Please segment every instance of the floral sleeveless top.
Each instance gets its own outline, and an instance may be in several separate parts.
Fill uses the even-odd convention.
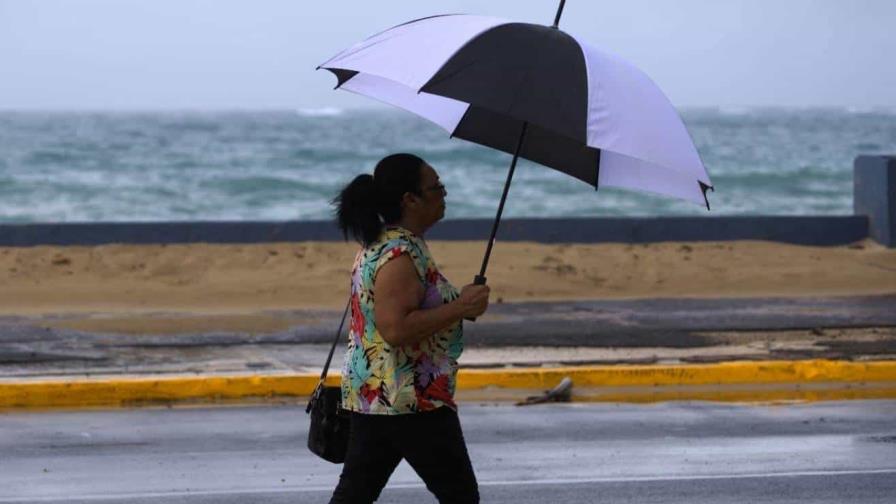
[[[458,359],[463,349],[461,320],[417,344],[393,347],[382,339],[375,324],[374,309],[375,302],[374,280],[379,269],[389,261],[406,254],[412,259],[425,292],[420,308],[432,308],[456,299],[460,294],[439,272],[423,239],[401,227],[387,227],[375,243],[358,252],[352,270],[351,301],[351,326],[341,381],[343,408],[361,413],[391,415],[429,411],[444,405],[456,409],[454,397]]]

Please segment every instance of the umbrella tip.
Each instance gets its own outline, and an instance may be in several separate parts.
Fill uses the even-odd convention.
[[[698,180],[705,202],[707,210],[710,211],[710,206],[707,195],[707,190],[710,190],[714,192],[714,187],[703,182]]]
[[[560,0],[560,4],[559,4],[558,8],[552,28],[557,29],[559,29],[559,23],[565,3],[565,0]]]

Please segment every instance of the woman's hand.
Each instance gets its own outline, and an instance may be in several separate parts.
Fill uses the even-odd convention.
[[[455,302],[461,306],[464,318],[474,318],[483,314],[487,309],[489,302],[490,289],[488,285],[482,285],[468,284],[463,287],[458,298]]]

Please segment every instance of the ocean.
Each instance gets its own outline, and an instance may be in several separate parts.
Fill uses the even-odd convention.
[[[0,223],[255,220],[315,220],[332,218],[331,198],[357,174],[371,171],[377,160],[389,153],[403,151],[417,153],[435,167],[448,189],[446,218],[494,217],[511,156],[455,138],[434,125],[405,112],[393,109],[345,110],[324,108],[293,111],[225,112],[0,112]],[[783,215],[831,215],[852,213],[852,162],[859,154],[896,154],[896,110],[744,108],[740,109],[685,109],[681,113],[716,188],[709,195],[712,209],[668,198],[610,188],[595,189],[562,174],[527,161],[519,164],[504,213],[505,217]]]

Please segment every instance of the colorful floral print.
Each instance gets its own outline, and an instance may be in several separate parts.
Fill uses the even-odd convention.
[[[374,280],[379,269],[390,260],[407,253],[412,260],[425,291],[421,308],[432,308],[456,299],[459,293],[439,271],[423,239],[401,227],[387,227],[378,241],[358,252],[352,270],[351,326],[342,375],[343,407],[353,411],[374,414],[404,414],[432,410],[444,405],[456,409],[454,397],[458,359],[463,349],[462,325],[460,321],[416,344],[394,347],[385,342],[377,330],[374,318]]]

